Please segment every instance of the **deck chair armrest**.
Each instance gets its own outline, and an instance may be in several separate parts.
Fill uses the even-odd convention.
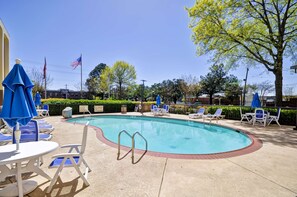
[[[56,154],[52,156],[52,158],[65,157],[71,157],[80,156],[80,154],[78,153],[59,153],[61,154]]]
[[[62,145],[61,148],[74,148],[79,147],[82,145],[80,144],[64,144],[66,145]]]

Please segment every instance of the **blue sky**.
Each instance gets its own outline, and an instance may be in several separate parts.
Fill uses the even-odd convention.
[[[0,1],[0,16],[10,35],[10,66],[12,67],[16,58],[22,59],[22,64],[28,71],[33,67],[42,70],[45,56],[47,60],[48,73],[54,80],[47,89],[56,89],[65,88],[66,83],[70,89],[75,90],[80,86],[80,69],[73,70],[70,64],[83,53],[83,82],[87,78],[90,71],[99,63],[105,63],[111,66],[119,59],[135,66],[137,74],[137,83],[141,83],[141,79],[147,80],[146,84],[151,85],[167,79],[179,78],[183,75],[190,75],[198,77],[206,74],[211,64],[206,56],[197,57],[196,52],[196,47],[191,40],[191,31],[188,27],[189,19],[185,8],[194,5],[195,0],[152,0],[148,1],[138,0],[55,0],[48,1],[42,0],[33,0],[27,1],[15,0],[13,1]],[[267,80],[274,82],[274,76],[268,73],[263,66],[250,69],[248,83],[254,83]],[[294,87],[297,92],[297,84],[296,75],[290,73],[289,67],[293,64],[287,61],[284,66],[284,87]],[[245,78],[246,64],[229,73],[241,79]]]

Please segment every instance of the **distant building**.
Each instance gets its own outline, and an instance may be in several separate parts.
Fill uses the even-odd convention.
[[[1,106],[3,102],[4,90],[4,89],[2,85],[2,82],[9,72],[9,44],[10,40],[9,35],[4,25],[0,18],[0,83],[0,104]]]
[[[81,92],[79,91],[75,91],[67,89],[61,89],[57,90],[47,90],[47,98],[63,98],[67,99],[65,98],[72,99],[81,99]],[[88,92],[83,91],[82,94],[82,99],[87,99],[88,97]],[[44,92],[42,96],[44,99]]]

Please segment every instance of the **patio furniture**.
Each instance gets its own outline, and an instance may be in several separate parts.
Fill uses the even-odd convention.
[[[203,121],[205,121],[205,119],[207,119],[211,122],[212,120],[216,120],[217,124],[219,122],[217,121],[221,119],[224,117],[220,114],[222,113],[222,109],[220,108],[218,108],[214,114],[209,114],[201,116],[203,117]]]
[[[243,114],[242,112],[242,108],[240,106],[240,108],[241,122],[240,120],[241,124],[244,119],[246,119],[250,124],[251,119],[252,121],[252,116],[251,115],[247,113]]]
[[[49,113],[49,105],[48,104],[44,104],[43,107],[43,111],[44,109],[45,116],[50,116]]]
[[[44,133],[44,132],[49,133],[51,133],[55,128],[50,124],[45,122],[41,122],[37,121],[39,132]],[[27,125],[21,126],[20,125],[21,130],[30,129],[35,128],[34,120],[31,120]]]
[[[10,135],[5,135],[1,133],[0,134],[0,145],[4,145],[7,144],[12,141],[12,136]]]
[[[280,126],[281,126],[279,122],[278,121],[280,116],[281,108],[278,108],[277,113],[277,115],[276,116],[272,115],[269,116],[267,122],[268,122],[267,125],[270,125],[272,121],[274,121]]]
[[[265,113],[264,109],[260,108],[256,108],[255,111],[253,118],[253,124],[254,126],[256,122],[260,122],[258,123],[263,124],[264,128],[266,126],[267,118],[266,120],[267,116]]]
[[[205,108],[201,107],[203,108],[198,108],[200,109],[196,112],[198,113],[189,114],[189,118],[194,118],[192,119],[197,118],[202,118],[204,114],[205,110]]]
[[[51,152],[58,148],[58,144],[55,142],[37,141],[39,142],[35,142],[21,143],[19,145],[19,149],[20,150],[16,151],[16,144],[11,144],[3,146],[0,146],[0,180],[4,180],[8,176],[15,175],[17,180],[17,184],[11,184],[0,190],[0,196],[21,196],[21,197],[25,194],[29,193],[35,189],[38,185],[36,181],[28,180],[30,181],[24,181],[24,185],[23,183],[21,174],[25,172],[34,172],[44,177],[49,180],[52,178],[44,172],[44,171],[40,169],[40,166],[35,164],[37,159]],[[10,168],[6,166],[11,164],[14,165],[15,163],[15,168],[10,169]],[[24,166],[21,164],[26,161],[30,161]]]
[[[47,133],[40,133],[39,131],[38,122],[35,120],[31,120],[31,126],[20,126],[21,135],[20,138],[20,142],[38,141],[41,140],[47,141],[51,139],[52,137],[52,135]],[[15,136],[15,132],[13,132],[12,142],[15,143],[16,143]],[[14,126],[14,130],[16,129]]]
[[[169,115],[169,105],[165,105],[164,104],[163,109],[161,109],[162,116],[163,115]]]
[[[88,121],[84,127],[83,132],[82,144],[69,144],[61,146],[61,148],[69,148],[69,151],[66,153],[57,154],[52,157],[55,158],[52,162],[49,167],[58,167],[58,168],[47,190],[47,193],[51,191],[53,186],[56,182],[61,172],[64,167],[74,167],[77,172],[87,186],[90,184],[87,180],[88,172],[92,171],[91,170],[88,165],[86,161],[84,160],[83,155],[85,151],[87,138],[88,126],[89,122]],[[82,163],[84,164],[86,168],[84,174],[84,176],[80,169],[81,168],[79,168]]]

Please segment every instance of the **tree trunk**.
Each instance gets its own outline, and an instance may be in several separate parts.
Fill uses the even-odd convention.
[[[278,59],[276,63],[278,65],[275,68],[274,72],[273,72],[275,75],[275,104],[277,107],[281,107],[282,105],[282,95],[283,81],[282,64],[282,59]]]
[[[209,104],[212,105],[212,102],[213,98],[212,100],[213,94],[209,94]]]
[[[119,83],[119,100],[123,99],[122,98],[122,85],[123,84]]]

